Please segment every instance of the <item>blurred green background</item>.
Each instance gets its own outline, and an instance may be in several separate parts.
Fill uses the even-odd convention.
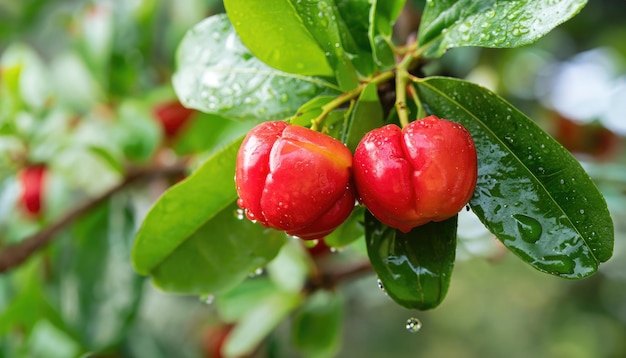
[[[428,74],[442,74],[465,78],[487,86],[515,104],[577,156],[606,197],[616,227],[615,254],[592,278],[571,282],[534,271],[499,245],[471,214],[463,212],[460,218],[458,258],[448,296],[441,306],[430,312],[411,312],[397,306],[379,290],[373,273],[340,285],[338,289],[344,301],[339,357],[626,357],[626,167],[626,23],[626,1],[593,0],[574,18],[531,46],[504,50],[465,48],[451,50],[441,61],[430,63],[423,70]],[[169,142],[150,111],[156,104],[175,99],[170,83],[176,48],[186,30],[208,15],[224,11],[220,1],[180,0],[87,1],[81,0],[0,0],[0,78],[7,87],[15,64],[21,64],[17,100],[6,88],[0,100],[0,248],[32,234],[62,215],[77,202],[96,195],[120,180],[125,166],[167,163],[184,158],[195,163],[220,146],[220,136],[228,136],[231,124],[215,125],[211,117],[196,114],[199,124],[188,127],[175,145]],[[62,232],[52,246],[19,268],[0,276],[0,357],[211,357],[221,326],[215,306],[197,297],[182,297],[157,291],[147,279],[135,275],[129,260],[134,233],[148,207],[170,182],[166,181],[120,193]],[[16,211],[17,173],[28,162],[50,165],[44,216],[34,219]],[[287,320],[261,345],[255,357],[298,357],[291,341],[291,320]],[[402,16],[398,25],[400,37],[416,28],[422,1],[411,1],[413,7]],[[352,247],[336,254],[341,260],[364,259],[362,248]],[[418,333],[408,333],[404,323],[413,316],[424,324]]]

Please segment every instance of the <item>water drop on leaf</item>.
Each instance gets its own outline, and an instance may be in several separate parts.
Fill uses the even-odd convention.
[[[531,217],[525,215],[519,214],[514,214],[513,217],[517,222],[517,226],[523,240],[530,243],[534,243],[539,240],[542,233],[542,227],[540,223],[535,219]]]

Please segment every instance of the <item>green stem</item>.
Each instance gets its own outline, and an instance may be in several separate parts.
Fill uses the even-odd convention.
[[[403,128],[409,124],[408,113],[406,98],[406,90],[408,82],[408,71],[404,68],[397,68],[396,87],[396,98],[395,105],[401,126]]]
[[[360,86],[342,94],[333,100],[322,106],[322,113],[317,117],[311,121],[312,125],[310,129],[317,130],[321,123],[326,117],[328,114],[345,103],[350,101],[358,97],[369,83],[373,83],[377,85],[392,79],[394,75],[394,71],[385,71],[374,77],[369,82],[363,83]]]

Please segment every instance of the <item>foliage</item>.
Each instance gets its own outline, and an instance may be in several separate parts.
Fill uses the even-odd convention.
[[[264,347],[271,351],[286,324],[291,330],[292,349],[315,358],[340,354],[352,299],[381,293],[372,285],[364,290],[339,288],[339,284],[373,270],[387,296],[402,308],[456,312],[462,299],[450,284],[466,245],[463,222],[466,212],[442,222],[423,225],[406,234],[382,224],[361,206],[333,233],[317,243],[318,248],[247,220],[238,208],[234,182],[235,160],[242,138],[257,122],[283,120],[332,135],[353,151],[364,134],[387,123],[402,125],[430,114],[463,124],[472,134],[478,153],[478,185],[468,207],[485,229],[522,262],[539,271],[570,280],[590,277],[613,255],[615,230],[612,218],[624,192],[603,196],[594,180],[605,193],[615,188],[596,178],[609,173],[584,164],[549,134],[550,128],[524,114],[527,103],[503,97],[465,77],[453,61],[466,47],[500,49],[482,51],[522,51],[583,11],[586,0],[538,1],[415,0],[422,18],[415,38],[404,42],[393,29],[407,8],[404,0],[224,0],[224,5],[192,0],[181,2],[148,0],[116,6],[75,1],[80,10],[69,11],[69,1],[4,6],[13,16],[0,24],[0,32],[11,28],[0,62],[0,249],[11,253],[40,237],[57,241],[21,265],[2,266],[15,271],[0,276],[0,337],[0,356],[77,356],[94,353],[127,356],[195,356],[168,343],[172,331],[158,331],[169,322],[188,323],[176,336],[190,336],[185,329],[195,331],[196,341],[212,318],[182,309],[168,317],[151,285],[168,292],[201,296],[229,328],[220,351],[227,356],[253,355]],[[43,163],[48,167],[40,216],[28,216],[19,208],[20,169]],[[167,137],[153,108],[176,99],[195,112],[176,137]],[[68,43],[49,45],[50,33],[31,34],[25,24],[37,18],[63,22],[70,34]],[[199,301],[170,297],[177,307],[197,307]],[[502,280],[502,275],[494,269],[482,274]],[[46,11],[54,4],[59,12]]]

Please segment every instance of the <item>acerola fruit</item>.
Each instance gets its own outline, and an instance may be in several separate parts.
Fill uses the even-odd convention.
[[[263,123],[253,128],[244,139],[237,158],[235,178],[239,197],[238,203],[250,220],[257,221],[267,227],[285,231],[289,234],[304,239],[319,239],[329,234],[349,216],[355,205],[355,195],[351,181],[352,155],[348,148],[336,139],[300,126],[290,125],[284,122],[273,121]]]
[[[433,116],[412,122],[402,130],[397,125],[388,125],[371,131],[364,136],[355,150],[353,171],[355,184],[361,201],[377,219],[389,226],[408,232],[413,228],[432,221],[442,221],[455,215],[466,205],[473,195],[477,179],[477,156],[474,143],[467,129],[460,124]]]
[[[176,136],[189,120],[191,116],[195,113],[195,110],[184,107],[177,99],[157,105],[154,109],[154,114],[158,120],[162,127],[166,138],[172,139]]]
[[[23,168],[19,174],[18,180],[21,187],[21,191],[19,199],[20,203],[27,213],[34,216],[39,215],[42,209],[43,197],[43,191],[44,177],[46,169],[45,165],[35,165]]]

